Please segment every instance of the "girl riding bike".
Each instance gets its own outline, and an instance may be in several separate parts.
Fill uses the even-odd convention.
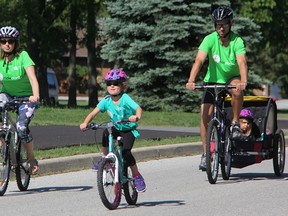
[[[127,82],[128,77],[124,72],[118,69],[114,69],[109,71],[105,77],[106,87],[109,94],[101,100],[95,109],[85,118],[84,122],[80,125],[80,129],[84,131],[87,127],[87,126],[99,112],[104,112],[106,111],[109,116],[111,121],[114,122],[125,119],[129,119],[130,123],[124,124],[119,124],[112,128],[113,137],[116,139],[120,135],[123,139],[123,157],[125,161],[127,166],[131,168],[133,177],[135,180],[135,187],[138,192],[144,192],[146,189],[146,185],[144,179],[140,173],[137,166],[136,161],[134,157],[131,152],[131,150],[134,144],[135,138],[139,137],[139,133],[136,129],[138,125],[136,122],[140,120],[142,115],[142,108],[127,94],[125,92],[127,86]],[[102,142],[103,150],[103,154],[105,157],[108,153],[108,130],[106,129],[103,133],[103,138]],[[101,160],[91,169],[98,170]]]

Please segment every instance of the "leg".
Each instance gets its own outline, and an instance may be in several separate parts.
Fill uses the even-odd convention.
[[[30,165],[31,174],[33,175],[37,173],[39,171],[39,167],[38,162],[35,158],[33,151],[33,145],[34,147],[33,141],[31,141],[27,143],[23,143],[24,148],[26,149],[28,161],[29,161]]]
[[[18,114],[17,121],[17,130],[18,134],[27,153],[27,157],[30,164],[30,168],[31,174],[36,174],[39,170],[38,162],[35,158],[33,151],[34,144],[33,142],[33,138],[31,134],[28,126],[30,122],[34,115],[34,113],[36,109],[37,104],[35,103],[27,103],[21,105],[18,110],[19,116]]]
[[[212,113],[213,109],[213,105],[208,103],[205,103],[201,105],[201,109],[200,116],[201,114],[200,127],[200,132],[202,141],[203,153],[201,157],[201,159],[199,167],[200,170],[205,171],[206,169],[206,137],[208,124],[211,118]]]
[[[211,117],[213,109],[213,105],[211,104],[202,104],[201,107],[200,116],[201,114],[200,127],[200,131],[202,142],[203,149],[203,153],[207,152],[206,151],[206,136],[207,128],[208,124],[211,119]]]
[[[239,114],[243,105],[243,91],[242,91],[235,89],[231,89],[230,92],[232,97],[231,104],[233,112],[233,116],[232,123],[235,122],[239,122]],[[230,83],[231,85],[235,85],[241,81],[238,79],[233,79]]]
[[[127,163],[123,165],[125,166],[129,166],[131,169],[132,175],[134,179],[135,189],[136,187],[137,192],[145,192],[146,188],[146,185],[144,179],[140,173],[137,166],[136,161],[134,157],[131,152],[132,148],[134,144],[135,138],[132,132],[121,132],[121,136],[123,137],[123,153],[124,163]]]

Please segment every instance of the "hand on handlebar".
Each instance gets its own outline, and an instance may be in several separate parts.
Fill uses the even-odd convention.
[[[140,119],[135,115],[133,115],[129,117],[129,121],[132,122],[136,122]]]
[[[187,82],[186,85],[186,89],[189,90],[195,90],[195,84],[196,86],[195,82]]]
[[[29,101],[35,103],[39,101],[39,97],[35,96],[30,96],[29,99]]]
[[[247,85],[247,83],[245,82],[239,82],[237,83],[236,84],[236,91],[240,90],[241,91],[245,90]]]
[[[81,125],[80,123],[80,130],[83,131],[87,130],[87,124],[86,123],[82,123]]]

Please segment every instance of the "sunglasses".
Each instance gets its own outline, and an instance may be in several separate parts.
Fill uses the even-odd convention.
[[[223,24],[215,24],[215,27],[218,29],[222,28],[226,28],[230,26],[230,23],[227,23]]]
[[[118,82],[106,82],[106,85],[109,86],[113,85],[114,86],[119,86],[121,84]]]
[[[6,40],[2,39],[0,41],[1,44],[6,44],[8,41],[8,44],[14,44],[15,42],[15,40],[11,39]]]

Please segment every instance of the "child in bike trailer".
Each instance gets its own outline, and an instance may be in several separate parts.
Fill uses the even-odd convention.
[[[86,117],[84,121],[80,126],[80,130],[85,130],[87,126],[92,120],[99,112],[107,112],[111,119],[109,119],[113,122],[125,119],[129,119],[130,123],[122,124],[115,125],[112,129],[113,138],[117,138],[119,136],[123,137],[123,157],[127,165],[131,167],[132,174],[135,179],[135,187],[138,192],[144,192],[146,189],[146,185],[144,179],[140,173],[139,173],[135,158],[134,157],[131,152],[135,139],[140,136],[138,130],[136,129],[138,125],[136,122],[141,119],[142,113],[142,108],[125,92],[127,85],[127,81],[128,77],[124,72],[118,69],[111,69],[105,77],[106,88],[109,95],[105,97],[99,102],[94,110]],[[108,154],[108,136],[109,134],[106,128],[103,133],[102,145],[103,147],[103,156],[99,162],[92,167],[92,169],[97,171],[100,163],[103,157]]]
[[[253,122],[254,118],[254,114],[248,109],[244,108],[246,109],[242,109],[239,116],[240,129],[241,130],[231,134],[231,139],[237,141],[255,141],[262,136],[259,129],[255,123]]]
[[[29,124],[38,106],[39,96],[39,87],[35,72],[34,63],[26,51],[20,49],[20,40],[19,42],[20,35],[19,31],[14,27],[10,26],[0,27],[0,47],[0,73],[3,78],[0,97],[0,101],[9,101],[13,99],[29,98],[29,102],[21,105],[18,109],[19,113],[17,120],[17,131],[25,149],[26,149],[30,167],[29,170],[31,174],[36,174],[39,170],[38,162],[35,158],[33,151],[33,139],[29,129]],[[0,150],[3,145],[0,141]],[[1,110],[4,104],[0,104]]]

